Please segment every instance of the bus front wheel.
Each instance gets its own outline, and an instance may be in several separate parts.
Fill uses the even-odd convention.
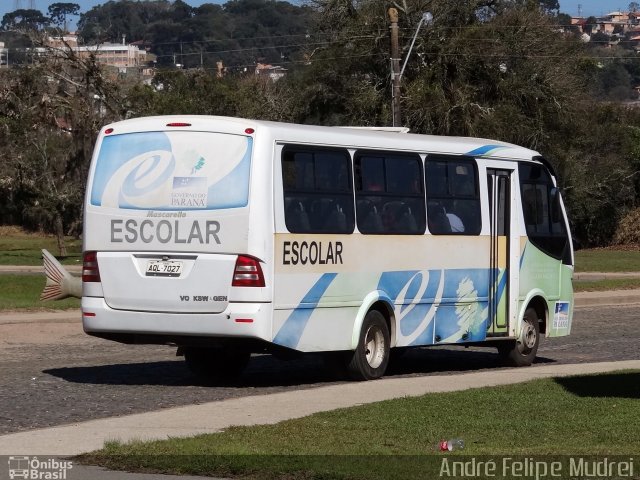
[[[540,341],[539,322],[537,312],[532,308],[527,308],[524,315],[522,330],[520,337],[517,341],[498,346],[498,351],[508,364],[518,367],[523,366],[530,366],[533,362],[536,356]]]
[[[355,380],[370,380],[379,378],[383,376],[385,372],[389,361],[390,351],[390,336],[388,327],[385,318],[379,311],[371,310],[365,316],[356,349],[348,359],[347,368],[350,377]]]

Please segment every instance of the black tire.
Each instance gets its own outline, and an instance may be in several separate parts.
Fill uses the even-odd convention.
[[[383,376],[389,363],[390,353],[390,336],[388,327],[385,318],[379,311],[372,310],[367,313],[364,319],[356,350],[349,355],[347,362],[347,368],[349,376],[353,379],[358,381],[376,379]]]
[[[517,367],[530,366],[533,362],[536,356],[540,341],[539,322],[537,312],[532,308],[527,308],[524,315],[523,322],[523,331],[520,337],[517,341],[507,342],[498,346],[498,351],[508,365]]]
[[[215,348],[193,347],[187,347],[184,351],[185,362],[190,371],[203,380],[217,380],[228,381],[233,380],[240,376],[246,367],[250,359],[250,352],[225,349]]]

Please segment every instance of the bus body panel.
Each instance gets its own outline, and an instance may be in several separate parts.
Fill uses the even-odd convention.
[[[83,325],[86,332],[95,334],[116,333],[123,335],[118,339],[127,343],[137,343],[136,338],[146,335],[161,338],[166,336],[170,343],[175,343],[175,337],[196,337],[255,339],[271,341],[271,320],[272,312],[268,303],[230,303],[225,311],[218,314],[201,313],[181,314],[158,312],[146,312],[126,310],[116,310],[109,307],[103,298],[83,297],[81,303],[83,315]]]
[[[264,262],[272,248],[270,244],[271,185],[251,184],[252,175],[269,178],[271,153],[255,155],[256,135],[246,133],[253,123],[229,120],[215,121],[201,117],[189,117],[188,122],[170,117],[153,117],[120,122],[104,128],[97,142],[89,177],[85,208],[83,251],[96,251],[101,282],[84,282],[83,307],[88,315],[83,316],[85,330],[92,333],[154,334],[159,337],[172,335],[248,337],[270,341],[271,321],[271,265],[263,262],[266,286],[249,288],[233,287],[234,268],[239,255],[250,256]],[[153,271],[163,265],[180,269],[178,273]],[[255,157],[268,164],[266,172],[255,165]]]
[[[483,341],[486,337],[487,326],[488,268],[488,240],[484,237],[466,237],[368,236],[357,234],[346,236],[276,234],[276,272],[274,306],[274,343],[304,351],[343,349],[346,341],[340,333],[344,323],[353,328],[356,318],[351,311],[366,302],[366,298],[375,292],[377,298],[389,299],[395,323],[395,340],[392,346],[410,346]],[[505,294],[503,269],[498,277],[500,296]],[[370,252],[385,252],[372,259]],[[330,252],[341,251],[337,259]]]
[[[105,301],[110,308],[121,310],[137,310],[153,312],[192,313],[221,313],[228,307],[236,256],[216,254],[189,254],[177,255],[172,252],[154,253],[98,252],[98,263],[109,267],[100,269]],[[168,256],[181,262],[182,271],[179,277],[163,277],[149,278],[146,272],[147,265]]]

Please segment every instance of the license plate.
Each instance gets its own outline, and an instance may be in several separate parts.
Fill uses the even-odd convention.
[[[146,276],[161,276],[176,277],[181,275],[183,263],[178,261],[156,260],[150,260],[147,265],[146,272]]]

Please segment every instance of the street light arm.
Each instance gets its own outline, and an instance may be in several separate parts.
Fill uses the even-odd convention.
[[[424,12],[419,22],[415,32],[410,46],[406,56],[401,70],[399,76],[401,80],[403,75],[411,53],[413,48],[418,34],[423,23],[431,23],[433,19],[433,15],[429,12]]]

